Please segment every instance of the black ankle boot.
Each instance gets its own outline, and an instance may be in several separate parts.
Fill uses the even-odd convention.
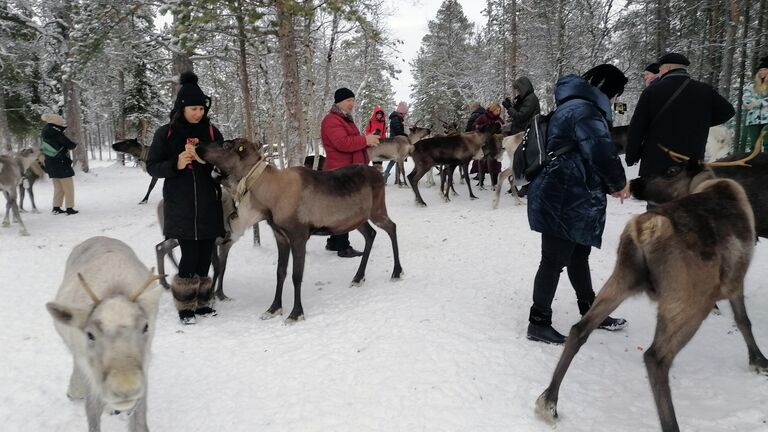
[[[59,207],[53,207],[52,212],[50,212],[54,215],[62,214],[67,213]]]
[[[77,214],[80,212],[71,208],[67,208],[65,212],[68,215],[72,215]]]
[[[530,323],[527,330],[527,339],[534,341],[560,345],[566,341],[566,337],[558,332],[550,325],[542,325]]]

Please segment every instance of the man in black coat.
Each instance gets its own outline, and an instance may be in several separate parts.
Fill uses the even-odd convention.
[[[509,116],[506,124],[503,129],[507,135],[513,135],[522,132],[526,130],[531,120],[535,115],[540,113],[540,105],[531,82],[527,77],[523,76],[514,81],[513,86],[515,91],[514,104],[509,98],[505,98],[502,103],[506,109]]]
[[[644,90],[639,99],[630,123],[628,141],[626,152],[626,163],[630,166],[641,160],[639,175],[644,176],[662,174],[675,163],[658,145],[699,160],[703,160],[709,128],[723,123],[732,117],[735,112],[733,106],[714,89],[707,84],[692,79],[685,68],[691,63],[685,56],[675,53],[668,53],[659,58],[661,78]],[[664,108],[665,105],[687,81],[686,87]]]
[[[483,108],[479,102],[473,102],[469,105],[469,109],[471,113],[465,128],[465,132],[470,132],[474,131],[474,122],[482,115],[487,111]]]

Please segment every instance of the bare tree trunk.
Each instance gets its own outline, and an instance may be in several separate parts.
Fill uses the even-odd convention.
[[[308,146],[304,149],[305,153],[309,151],[309,147],[312,146],[315,141],[313,132],[319,131],[319,124],[314,124],[311,117],[312,107],[312,102],[315,98],[317,84],[315,75],[314,66],[315,55],[314,54],[314,46],[312,38],[312,30],[314,23],[315,17],[313,0],[304,0],[304,7],[307,12],[304,17],[302,43],[304,48],[303,60],[304,62],[304,69],[303,90],[301,94],[303,98],[303,115],[306,120],[305,128],[306,132],[304,144]]]
[[[733,65],[735,53],[736,37],[740,17],[739,0],[729,0],[729,6],[730,12],[728,15],[729,19],[726,25],[726,30],[725,49],[723,57],[723,67],[720,75],[719,88],[719,93],[727,99],[730,99],[730,93],[733,82]]]
[[[4,152],[11,153],[13,151],[10,131],[8,123],[7,114],[4,96],[2,89],[0,89],[0,153]]]
[[[741,144],[741,130],[743,110],[743,93],[745,81],[747,52],[746,52],[748,43],[750,15],[750,0],[743,0],[744,13],[742,31],[742,38],[740,50],[739,78],[737,92],[736,112],[735,119],[734,148],[739,152],[745,150]]]
[[[121,96],[118,100],[117,118],[115,119],[114,138],[115,142],[123,140],[126,138],[126,122],[125,113],[124,100]],[[119,68],[118,71],[117,81],[118,85],[118,91],[120,95],[125,95],[125,77],[123,68]],[[125,164],[125,154],[121,152],[117,152],[116,156],[119,163],[124,166]],[[147,144],[144,141],[143,144]]]
[[[768,29],[768,19],[766,19],[766,15],[768,15],[768,0],[760,0],[757,25],[757,32],[755,44],[755,49],[753,50],[752,61],[750,67],[750,71],[754,68],[761,57],[768,54]]]
[[[669,22],[670,18],[669,4],[669,0],[657,0],[656,2],[655,19],[656,34],[655,47],[657,57],[660,56],[666,52],[669,43],[670,31],[670,26]]]
[[[257,139],[254,129],[253,106],[247,63],[246,36],[242,0],[238,0],[235,5],[237,10],[236,16],[236,20],[238,35],[239,61],[239,70],[238,70],[240,85],[240,89],[242,94],[244,131],[245,138],[253,142]]]
[[[79,88],[75,82],[70,79],[66,79],[63,86],[64,93],[67,128],[66,133],[71,140],[79,144],[73,151],[73,159],[81,164],[81,170],[87,173],[89,170],[89,165],[86,146],[83,143],[83,137],[80,100],[80,93]]]
[[[101,129],[100,122],[96,122],[97,131],[99,156],[99,160],[102,161],[103,159],[103,152],[102,148],[103,138]]]
[[[306,149],[305,136],[305,122],[300,93],[300,80],[298,70],[298,61],[294,36],[293,10],[297,5],[291,0],[277,0],[278,39],[281,52],[281,63],[283,75],[283,93],[286,112],[286,158],[288,167],[302,164]]]
[[[518,46],[517,12],[517,0],[510,0],[509,6],[510,12],[509,16],[510,26],[510,31],[511,43],[509,55],[510,55],[509,62],[510,68],[509,72],[510,80],[514,81],[517,77]]]

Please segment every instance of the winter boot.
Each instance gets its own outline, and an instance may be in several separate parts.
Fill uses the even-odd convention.
[[[527,331],[527,339],[534,341],[552,344],[563,344],[567,338],[555,330],[551,325],[551,311],[550,314],[543,313],[531,306],[529,318],[529,325]]]
[[[53,207],[51,214],[56,215],[67,213],[59,207]]]
[[[218,315],[217,314],[216,310],[211,307],[213,303],[214,295],[213,283],[211,278],[207,276],[199,278],[200,282],[199,289],[197,295],[197,307],[194,314],[207,317]]]
[[[622,318],[613,318],[608,316],[599,324],[597,328],[606,330],[611,331],[615,331],[620,330],[626,328],[628,324],[626,320]],[[578,301],[579,310],[582,316],[587,313],[591,306],[592,302]]]
[[[184,278],[176,275],[173,280],[171,285],[171,289],[175,304],[182,324],[196,324],[195,311],[197,307],[197,301],[198,291],[200,283],[200,279],[196,276],[189,278]]]
[[[72,208],[67,208],[65,212],[68,215],[72,215],[77,214],[80,212]]]

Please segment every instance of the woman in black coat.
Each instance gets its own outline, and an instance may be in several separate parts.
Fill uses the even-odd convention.
[[[43,143],[43,151],[45,158],[44,166],[46,172],[52,180],[54,187],[52,214],[56,215],[60,214],[73,215],[79,213],[74,207],[74,184],[73,180],[74,172],[72,165],[73,161],[69,156],[69,151],[74,149],[78,145],[69,139],[64,133],[66,126],[64,119],[59,114],[43,114],[41,119],[46,123],[42,130],[41,135]],[[66,204],[66,210],[62,210],[62,204]]]
[[[556,109],[548,123],[547,152],[571,148],[550,162],[530,185],[528,196],[528,216],[531,229],[542,234],[542,257],[534,282],[533,303],[529,316],[528,339],[543,342],[561,344],[566,338],[552,328],[552,303],[562,269],[566,266],[570,281],[576,291],[579,309],[582,315],[587,312],[595,298],[589,267],[589,255],[592,247],[600,247],[606,214],[606,193],[622,199],[629,196],[625,174],[610,133],[612,114],[610,100],[621,93],[628,80],[615,66],[604,64],[591,69],[583,77],[568,75],[559,79],[555,89]],[[626,320],[608,317],[599,327],[610,330],[617,330],[626,326]]]
[[[212,308],[213,294],[212,280],[208,275],[216,238],[224,235],[220,186],[211,177],[213,167],[196,156],[195,147],[200,142],[219,142],[223,140],[221,133],[211,124],[208,115],[211,99],[203,93],[197,83],[197,76],[191,72],[185,72],[180,79],[181,86],[171,114],[171,122],[159,128],[154,135],[147,162],[147,171],[153,176],[165,179],[163,188],[164,208],[164,236],[178,240],[181,250],[178,275],[174,278],[171,288],[180,319],[185,324],[195,324],[195,315],[215,315],[216,311]]]
[[[522,132],[526,130],[531,120],[535,115],[540,113],[540,104],[538,99],[534,92],[533,86],[531,82],[528,78],[523,76],[515,80],[513,84],[516,94],[514,98],[514,104],[509,98],[505,98],[502,104],[506,109],[508,114],[507,124],[505,128],[507,135],[513,135]]]

